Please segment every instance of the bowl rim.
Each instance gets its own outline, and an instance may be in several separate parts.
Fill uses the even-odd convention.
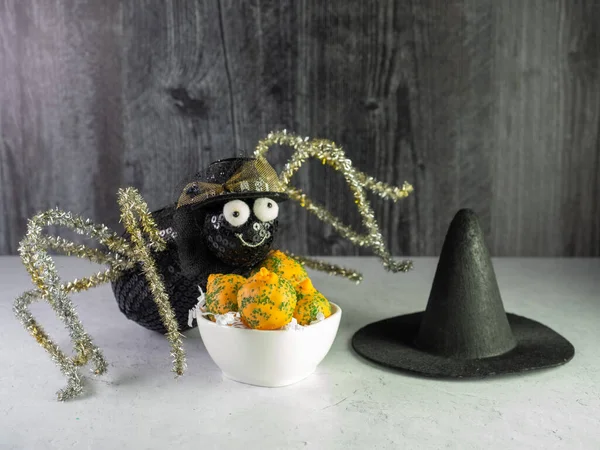
[[[221,326],[204,316],[198,316],[205,320],[204,321],[203,324],[209,327],[217,327],[220,329],[228,329],[240,331],[244,332],[263,333],[270,333],[279,331],[282,332],[289,332],[295,330],[283,330],[279,329],[273,330],[262,330],[247,328],[242,328],[226,326]],[[313,329],[325,323],[336,316],[341,315],[342,311],[341,307],[337,304],[333,302],[329,302],[332,307],[332,314],[323,320],[314,324],[307,326]],[[198,329],[200,328],[200,321],[197,317]],[[199,310],[200,305],[196,305],[195,309]]]

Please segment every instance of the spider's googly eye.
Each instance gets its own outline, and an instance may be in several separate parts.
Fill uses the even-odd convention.
[[[254,202],[253,211],[257,218],[263,222],[269,222],[277,218],[279,210],[277,202],[269,198],[259,198]]]
[[[240,200],[233,200],[226,203],[223,208],[223,215],[226,221],[232,226],[237,227],[244,225],[247,221],[250,215],[250,209],[248,205],[244,202]]]

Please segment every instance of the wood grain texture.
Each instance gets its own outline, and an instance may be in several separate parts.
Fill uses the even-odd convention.
[[[570,255],[590,256],[600,254],[599,228],[600,224],[599,195],[600,95],[600,4],[594,1],[554,2],[538,1],[498,3],[494,68],[496,89],[493,117],[494,125],[493,140],[495,144],[494,185],[491,209],[494,213],[494,228],[493,248],[496,254],[505,255],[515,254],[559,256]]]
[[[88,217],[101,218],[115,224],[118,215],[115,206],[116,185],[121,183],[123,136],[121,110],[120,58],[116,39],[119,28],[120,6],[117,1],[72,0],[68,1],[20,0],[0,3],[0,158],[0,253],[16,254],[18,242],[26,232],[26,219],[40,211],[58,207]]]
[[[308,136],[329,138],[342,145],[359,169],[389,183],[413,182],[416,194],[396,204],[373,198],[374,208],[392,252],[397,255],[438,255],[450,220],[458,209],[468,206],[478,213],[493,255],[544,256],[600,256],[600,5],[597,1],[393,0],[252,0],[241,2],[230,0],[2,0],[0,10],[0,254],[15,254],[29,216],[55,205],[118,228],[117,187],[136,186],[154,210],[175,200],[183,178],[217,159],[250,152],[267,131],[284,128]],[[278,246],[303,254],[324,255],[370,254],[354,246],[291,202],[284,209]],[[360,227],[359,217],[342,176],[313,161],[300,171],[293,181],[347,223]],[[289,149],[274,149],[268,158],[280,169],[290,154]]]

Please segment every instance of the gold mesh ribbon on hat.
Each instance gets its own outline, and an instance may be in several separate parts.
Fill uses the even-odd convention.
[[[131,239],[124,239],[105,226],[96,224],[67,212],[54,209],[37,215],[29,221],[27,234],[20,244],[19,250],[22,260],[36,288],[26,292],[16,299],[13,310],[25,328],[48,353],[67,379],[67,386],[57,393],[60,401],[80,396],[83,386],[78,369],[89,362],[93,363],[92,373],[99,375],[106,371],[107,365],[101,352],[83,328],[69,294],[84,291],[118,278],[123,272],[139,264],[142,268],[166,329],[173,359],[173,371],[181,376],[185,369],[185,356],[177,323],[168,299],[163,281],[157,269],[152,253],[162,251],[166,244],[161,237],[145,202],[134,188],[119,190],[118,196],[121,218]],[[196,182],[188,184],[179,199],[178,206],[194,204],[225,193],[272,192],[285,193],[321,220],[331,225],[343,236],[356,245],[369,247],[380,257],[385,268],[393,272],[409,270],[412,266],[411,261],[393,261],[385,245],[365,193],[368,189],[383,198],[395,201],[407,197],[414,189],[406,182],[400,187],[383,183],[356,170],[341,148],[331,141],[305,138],[289,134],[285,131],[271,133],[257,145],[255,159],[244,163],[229,180],[222,184]],[[362,235],[354,231],[320,205],[313,202],[302,192],[289,184],[293,175],[308,158],[316,158],[343,174],[352,191],[367,233]],[[71,356],[63,352],[34,318],[29,309],[32,303],[41,300],[47,302],[63,322],[69,332],[75,354]],[[106,270],[90,276],[65,283],[60,279],[49,249],[109,266]],[[71,228],[79,234],[99,241],[106,249],[100,250],[74,243],[58,237],[43,235],[43,227],[58,226]],[[307,267],[343,277],[358,282],[363,278],[358,272],[321,261],[292,255]],[[279,177],[263,156],[274,145],[288,145],[296,150]],[[196,186],[195,195],[187,194],[192,186]]]
[[[286,190],[279,179],[278,175],[272,166],[264,158],[260,157],[245,162],[225,183],[221,184],[198,181],[191,182],[186,185],[178,201],[177,207],[201,203],[210,198],[229,193],[264,192],[275,192],[282,193]]]

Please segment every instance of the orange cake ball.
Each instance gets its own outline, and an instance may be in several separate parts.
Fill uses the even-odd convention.
[[[308,274],[302,265],[297,261],[278,250],[272,250],[264,261],[262,261],[258,269],[255,269],[252,274],[256,274],[260,268],[264,267],[265,268],[290,282],[294,286],[308,278]]]
[[[309,279],[307,279],[296,286],[297,298],[297,304],[293,315],[299,325],[305,326],[316,320],[319,313],[323,314],[325,318],[329,317],[332,314],[330,302],[319,292],[314,287]]]
[[[246,278],[239,275],[231,274],[212,274],[208,277],[206,297],[205,295],[207,311],[216,314],[224,314],[228,312],[238,310],[237,294],[242,285],[246,282]]]
[[[251,328],[262,330],[276,330],[286,325],[291,321],[296,305],[296,293],[290,282],[263,267],[242,285],[237,295],[238,307],[242,321]]]

